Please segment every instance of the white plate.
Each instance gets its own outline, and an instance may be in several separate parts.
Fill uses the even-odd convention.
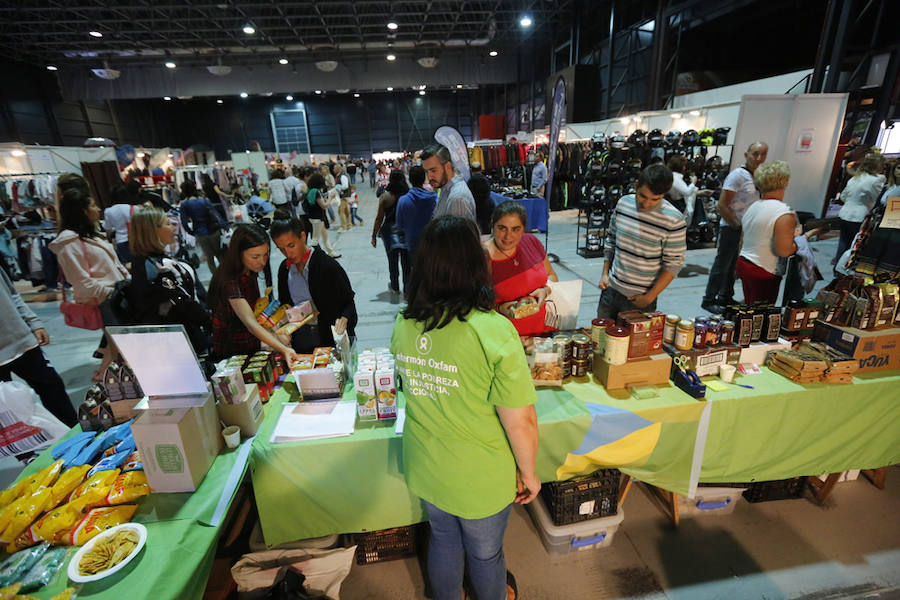
[[[68,567],[68,576],[71,581],[78,583],[85,583],[100,580],[123,569],[130,561],[134,559],[144,546],[147,538],[147,531],[144,525],[137,523],[124,523],[109,529],[99,534],[90,540],[82,547],[78,551],[71,560]],[[102,572],[92,575],[79,575],[79,564],[82,557],[93,548],[99,540],[106,538],[123,529],[130,529],[138,533],[139,539],[136,547],[124,559],[114,566]]]

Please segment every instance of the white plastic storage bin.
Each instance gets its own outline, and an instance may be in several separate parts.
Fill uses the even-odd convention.
[[[558,526],[553,523],[542,498],[539,494],[536,499],[526,506],[539,533],[544,546],[548,553],[552,555],[561,555],[576,551],[607,547],[611,544],[615,533],[624,519],[624,511],[620,506],[616,515],[608,517],[598,518],[567,525]]]
[[[678,508],[680,517],[689,517],[701,515],[727,515],[732,513],[738,500],[745,488],[719,487],[698,487],[695,498],[691,499],[678,495]]]

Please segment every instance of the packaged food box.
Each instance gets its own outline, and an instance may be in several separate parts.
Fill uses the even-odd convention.
[[[393,370],[379,370],[374,374],[377,406],[377,415],[378,419],[394,419],[397,415],[397,399],[395,375]]]
[[[298,370],[313,369],[313,354],[299,354],[297,361],[293,362],[292,370]]]
[[[371,372],[364,372],[358,371],[354,376],[354,384],[357,400],[357,406],[358,416],[360,421],[373,421],[377,419],[375,375]]]
[[[213,388],[216,393],[217,398],[226,403],[235,403],[241,401],[245,394],[245,384],[241,370],[237,367],[233,366],[227,366],[213,374],[212,378]]]
[[[666,317],[666,313],[658,312],[647,313],[647,316],[650,320],[650,354],[657,353],[662,351],[663,336]]]

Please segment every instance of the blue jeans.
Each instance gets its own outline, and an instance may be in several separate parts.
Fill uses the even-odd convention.
[[[360,225],[364,224],[363,223],[363,219],[358,215],[358,207],[350,207],[351,217],[351,225],[355,225],[358,219]]]
[[[638,307],[625,296],[611,287],[602,291],[597,310],[597,314],[598,318],[609,318],[615,320],[620,312],[634,310],[638,310],[642,312],[652,312],[656,310],[657,300],[642,308]]]
[[[387,233],[380,236],[387,255],[389,274],[389,284],[392,290],[401,291],[399,280],[402,269],[403,288],[402,290],[405,295],[411,267],[410,264],[408,251],[402,246],[398,247],[394,246],[391,233]]]
[[[354,173],[350,173],[349,176],[350,184],[352,185],[356,183],[356,174]]]
[[[481,519],[464,519],[443,511],[424,500],[431,528],[428,558],[428,573],[432,588],[433,600],[457,600],[461,598],[465,564],[468,564],[470,581],[479,600],[505,600],[507,596],[506,589],[506,568],[503,541],[512,503],[494,515]]]

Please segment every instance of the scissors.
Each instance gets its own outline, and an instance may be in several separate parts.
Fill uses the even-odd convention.
[[[686,371],[686,367],[688,363],[687,357],[683,355],[679,355],[674,357],[673,361],[676,366],[682,371]]]

